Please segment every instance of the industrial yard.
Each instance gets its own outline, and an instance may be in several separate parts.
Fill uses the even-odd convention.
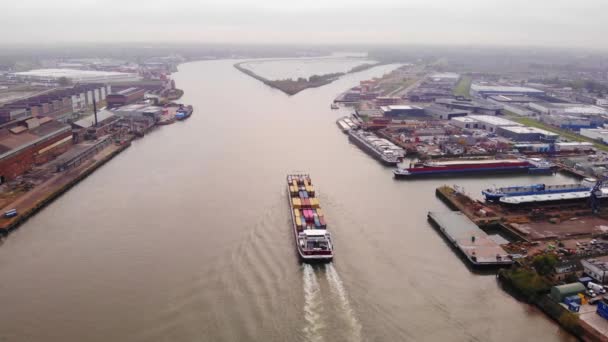
[[[0,233],[5,234],[12,230],[40,209],[118,154],[130,146],[134,139],[142,137],[157,126],[170,124],[188,118],[194,110],[191,106],[175,103],[169,99],[176,89],[173,81],[168,77],[171,66],[164,64],[153,64],[149,67],[139,66],[111,65],[105,70],[88,70],[63,68],[34,70],[9,74],[0,80],[6,87],[0,91],[0,211],[4,214],[0,219]]]
[[[382,77],[364,81],[337,97],[334,102],[351,109],[351,116],[338,119],[337,126],[351,137],[365,137],[366,143],[355,141],[355,145],[385,165],[394,167],[393,177],[411,179],[442,177],[455,185],[438,187],[435,194],[448,206],[447,211],[432,211],[427,214],[429,222],[472,270],[501,269],[500,278],[516,295],[536,305],[574,334],[584,339],[604,339],[608,326],[608,310],[604,313],[603,293],[585,292],[588,284],[580,285],[577,279],[585,275],[601,285],[608,281],[586,267],[597,258],[608,258],[608,202],[605,198],[604,180],[608,179],[608,137],[604,141],[608,125],[608,108],[601,97],[592,103],[572,89],[559,89],[535,83],[501,81],[473,73],[438,72],[419,66],[406,65]],[[500,173],[516,173],[545,174],[559,172],[573,177],[571,185],[519,184],[515,177],[512,186],[498,189],[489,184],[484,192],[485,200],[457,185],[460,177]],[[549,290],[572,281],[584,291],[574,292],[584,300],[576,304],[547,296]],[[397,162],[388,162],[386,155],[397,156]],[[539,264],[549,262],[545,270]]]

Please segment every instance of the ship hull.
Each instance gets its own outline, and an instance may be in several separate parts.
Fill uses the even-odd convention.
[[[388,160],[383,158],[382,154],[366,144],[358,138],[352,135],[353,134],[349,134],[349,140],[362,150],[380,162],[384,165],[389,166],[397,166],[400,160]]]
[[[404,173],[394,172],[395,178],[404,178],[444,176],[454,175],[483,174],[512,173],[522,173],[529,172],[530,168],[529,166],[514,166],[510,167],[502,167],[480,168],[453,169],[439,168],[432,170],[411,171],[408,173]]]
[[[324,263],[329,262],[333,260],[333,251],[329,254],[305,254],[301,247],[299,243],[298,236],[298,231],[295,218],[294,211],[294,207],[289,187],[288,184],[286,188],[290,212],[292,226],[292,230],[294,234],[294,241],[299,258],[301,262],[310,263]]]

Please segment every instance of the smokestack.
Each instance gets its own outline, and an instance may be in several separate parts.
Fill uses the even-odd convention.
[[[98,125],[97,109],[96,106],[95,95],[93,91],[93,107],[95,119],[95,127],[99,126]]]

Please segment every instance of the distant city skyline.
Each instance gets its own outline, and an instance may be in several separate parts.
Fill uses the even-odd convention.
[[[253,43],[326,44],[433,44],[468,45],[520,45],[606,49],[603,36],[608,30],[608,0],[584,0],[575,2],[568,0],[503,1],[497,0],[403,0],[366,0],[311,0],[294,3],[276,0],[247,1],[243,0],[175,0],[171,1],[67,0],[22,0],[0,3],[0,44],[100,42]]]

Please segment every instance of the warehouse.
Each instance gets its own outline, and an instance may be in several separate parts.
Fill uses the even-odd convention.
[[[460,117],[467,116],[469,112],[465,110],[454,109],[450,109],[446,107],[442,106],[438,104],[433,104],[430,106],[425,108],[425,113],[435,119],[442,120],[449,120],[456,117]]]
[[[499,117],[488,115],[469,115],[468,118],[476,120],[478,123],[477,128],[489,131],[489,132],[494,133],[497,131],[498,127],[515,126],[524,126],[516,122]]]
[[[549,115],[544,115],[540,117],[541,121],[560,128],[574,130],[578,131],[583,128],[594,128],[598,126],[599,122],[590,118],[580,116],[560,114],[553,114]]]
[[[107,98],[107,105],[109,108],[113,108],[135,103],[144,100],[145,91],[144,89],[135,87],[130,87],[108,95]]]
[[[450,109],[465,110],[471,113],[490,115],[499,115],[504,107],[500,104],[492,103],[488,101],[482,100],[461,100],[449,98],[438,98],[434,102]]]
[[[602,128],[590,128],[588,129],[582,129],[580,130],[580,134],[585,137],[586,137],[603,142],[603,143],[608,144],[608,129]]]
[[[516,86],[505,86],[485,85],[481,85],[475,83],[471,85],[471,94],[481,97],[485,97],[498,95],[511,96],[528,96],[543,95],[546,93],[544,91],[532,88]]]
[[[41,119],[33,118],[27,121],[27,126],[20,125],[9,128],[0,129],[0,183],[13,179],[21,175],[30,169],[35,164],[45,163],[66,151],[72,143],[72,135],[70,126],[48,118]]]
[[[461,116],[463,117],[455,117],[449,120],[451,125],[464,129],[478,129],[479,127],[479,122],[476,120],[466,116]]]
[[[594,279],[598,282],[602,284],[608,282],[608,257],[604,256],[605,257],[600,257],[592,259],[581,260],[581,264],[583,267],[585,275],[586,274]]]
[[[152,118],[155,122],[159,120],[163,112],[163,108],[162,107],[147,105],[149,104],[133,104],[124,106],[110,110],[115,114],[122,117],[135,119],[138,118]]]
[[[136,74],[116,72],[70,69],[37,69],[31,71],[11,73],[8,78],[39,85],[54,86],[59,85],[60,79],[66,79],[74,83],[96,82],[103,83],[123,82],[136,81],[142,78]]]
[[[497,128],[497,133],[502,136],[506,137],[512,140],[516,141],[537,142],[535,141],[550,142],[555,141],[560,135],[538,128],[534,127],[516,126],[501,126]]]
[[[580,293],[584,293],[586,290],[585,286],[579,282],[575,282],[577,283],[573,283],[551,287],[550,295],[553,300],[560,302],[566,297],[579,294]]]
[[[423,108],[418,106],[402,105],[388,105],[390,106],[385,106],[379,107],[385,117],[402,117],[409,116],[407,117],[418,116],[422,116],[426,114]]]

